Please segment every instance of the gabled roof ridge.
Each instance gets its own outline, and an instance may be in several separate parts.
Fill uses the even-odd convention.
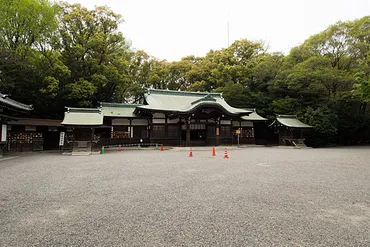
[[[297,115],[283,115],[277,114],[277,118],[289,118],[298,119]]]
[[[140,106],[143,104],[132,104],[122,103],[106,102],[99,102],[101,108],[102,107],[125,107],[129,108],[132,107],[134,108],[138,106]]]
[[[101,113],[101,109],[99,108],[85,108],[69,107],[65,107],[67,108],[67,112],[74,112],[79,113],[77,112],[84,113]]]
[[[256,108],[244,108],[244,109],[254,112],[256,112]]]
[[[205,101],[210,101],[214,102],[218,101],[214,98],[213,98],[211,94],[208,94],[200,98],[195,100],[196,101],[191,102],[192,106],[193,105],[200,102]]]
[[[148,89],[147,94],[156,94],[171,95],[188,96],[205,96],[209,95],[222,98],[222,93],[206,92],[200,92],[182,91],[171,90],[157,89]]]
[[[278,115],[277,113],[276,118],[276,120],[269,126],[274,126],[277,122],[281,124],[282,125],[293,128],[311,128],[313,127],[303,122],[298,119],[297,115]]]

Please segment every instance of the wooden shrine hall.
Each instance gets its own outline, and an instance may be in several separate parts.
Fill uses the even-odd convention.
[[[206,146],[231,145],[236,144],[238,134],[241,144],[254,144],[256,141],[254,128],[257,123],[263,122],[267,120],[258,115],[255,109],[243,109],[230,106],[219,93],[176,91],[168,90],[148,89],[141,104],[132,104],[110,103],[101,102],[99,108],[67,108],[62,125],[74,128],[74,141],[89,150],[96,143],[100,143],[100,146],[137,143],[141,142],[148,143],[159,143],[174,146]]]

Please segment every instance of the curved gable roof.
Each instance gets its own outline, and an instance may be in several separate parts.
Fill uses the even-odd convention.
[[[32,105],[27,105],[14,100],[8,97],[8,95],[0,93],[0,103],[5,105],[16,109],[25,111],[29,111],[33,110],[33,109]]]
[[[137,106],[141,106],[137,104],[112,103],[100,102],[100,107],[102,112],[104,116],[109,117],[129,117],[133,118],[138,116],[134,114],[134,112]]]
[[[94,108],[67,108],[67,112],[65,112],[65,116],[62,125],[71,125],[90,126],[95,126],[102,125],[103,123],[103,115],[100,109]]]
[[[200,107],[205,107],[205,106],[221,108],[227,112],[231,115],[247,115],[253,111],[237,108],[235,108],[229,105],[224,99],[220,93],[196,92],[188,92],[180,91],[164,90],[150,89],[146,95],[145,93],[145,99],[148,105],[137,106],[137,110],[144,109],[142,110],[163,111],[167,111],[181,113],[189,113],[194,111]]]
[[[309,128],[313,127],[302,122],[298,119],[296,115],[277,115],[276,120],[269,126],[272,126],[278,123],[284,126],[294,128]]]
[[[259,115],[256,111],[256,109],[246,109],[252,111],[252,113],[247,116],[242,116],[241,119],[247,121],[267,121],[267,119]]]

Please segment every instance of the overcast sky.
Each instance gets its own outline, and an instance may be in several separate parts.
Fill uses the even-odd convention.
[[[229,24],[229,43],[239,39],[262,40],[269,44],[269,52],[281,51],[287,54],[292,47],[300,44],[311,35],[322,31],[335,22],[357,19],[370,14],[370,0],[239,0],[95,0],[66,0],[72,3],[80,3],[90,9],[97,5],[108,5],[113,11],[122,15],[125,20],[119,29],[132,44],[132,48],[144,50],[150,55],[171,61],[180,59],[185,56],[190,55],[204,56],[211,49],[220,49],[228,46],[228,22]]]

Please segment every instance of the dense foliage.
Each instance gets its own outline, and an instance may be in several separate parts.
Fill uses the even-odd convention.
[[[0,8],[0,92],[11,94],[12,98],[34,105],[37,113],[42,117],[61,118],[65,106],[87,107],[96,105],[98,101],[117,102],[134,102],[140,100],[146,88],[154,88],[178,90],[223,92],[225,98],[232,106],[239,107],[256,108],[261,115],[273,120],[275,114],[296,114],[303,120],[314,127],[307,140],[312,146],[322,146],[330,144],[354,144],[370,141],[370,16],[366,16],[358,20],[336,23],[320,33],[312,36],[301,45],[293,48],[287,56],[280,53],[268,53],[263,43],[244,40],[235,41],[230,47],[220,50],[212,50],[204,57],[187,56],[176,62],[155,59],[142,51],[133,51],[118,27],[124,19],[106,6],[89,10],[80,5],[64,3],[53,4],[47,0],[4,0]]]

